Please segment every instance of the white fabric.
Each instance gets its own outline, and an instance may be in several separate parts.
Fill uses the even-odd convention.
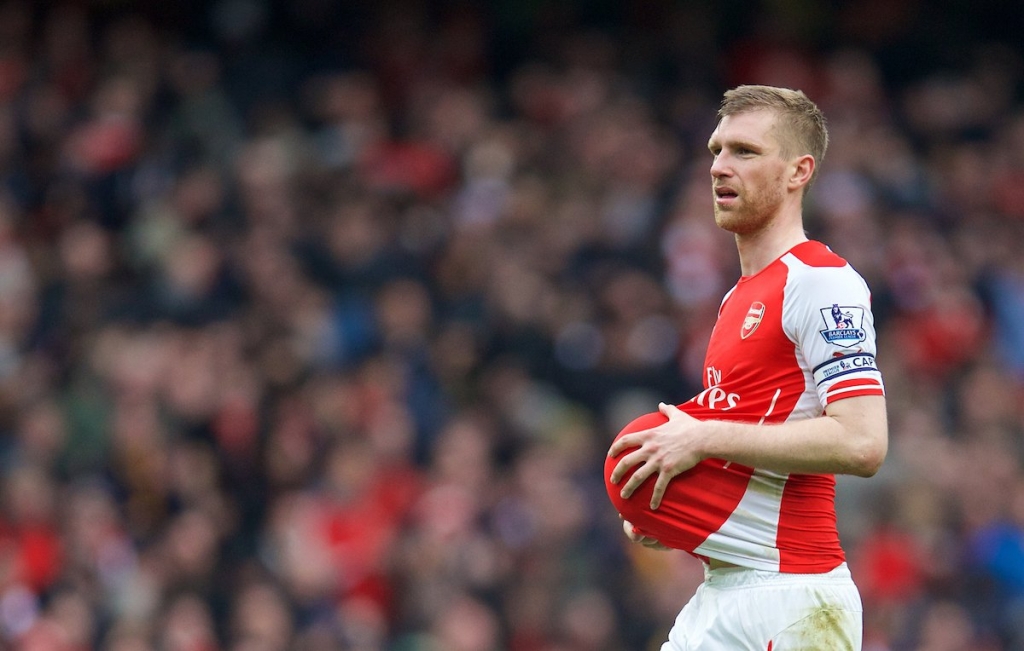
[[[705,571],[705,581],[678,616],[660,651],[862,651],[862,602],[845,563],[825,574],[796,575],[738,567]]]

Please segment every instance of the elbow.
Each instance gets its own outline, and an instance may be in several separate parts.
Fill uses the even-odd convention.
[[[826,411],[837,420],[841,426],[840,436],[838,448],[844,457],[847,474],[863,477],[873,477],[881,468],[888,452],[888,428],[884,398],[873,396],[864,396],[833,402]]]
[[[852,474],[860,477],[867,478],[873,477],[880,470],[883,460],[866,460],[856,468]]]
[[[866,478],[874,476],[881,468],[887,455],[887,447],[884,443],[864,446],[855,456],[855,461],[850,474]]]

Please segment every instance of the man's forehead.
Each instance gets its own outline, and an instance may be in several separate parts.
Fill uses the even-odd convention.
[[[714,142],[726,140],[730,141],[735,140],[749,142],[756,142],[777,141],[772,132],[776,122],[776,116],[773,112],[765,110],[754,110],[724,116],[719,122],[711,136],[710,142]]]

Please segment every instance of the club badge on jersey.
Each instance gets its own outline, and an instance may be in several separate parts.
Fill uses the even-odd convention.
[[[841,306],[834,303],[831,307],[819,309],[826,328],[819,331],[826,342],[845,348],[850,348],[857,345],[866,340],[866,334],[863,328],[864,308],[852,306]]]
[[[751,335],[758,327],[764,315],[765,310],[765,306],[762,302],[756,301],[751,304],[743,321],[740,333],[741,339],[745,339]]]

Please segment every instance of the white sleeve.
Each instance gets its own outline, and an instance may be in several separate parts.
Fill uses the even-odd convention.
[[[783,327],[787,335],[795,343],[802,362],[812,375],[822,407],[843,398],[865,395],[884,395],[884,386],[875,361],[876,343],[869,288],[859,274],[848,265],[840,267],[812,267],[793,260],[786,283],[783,311]]]

